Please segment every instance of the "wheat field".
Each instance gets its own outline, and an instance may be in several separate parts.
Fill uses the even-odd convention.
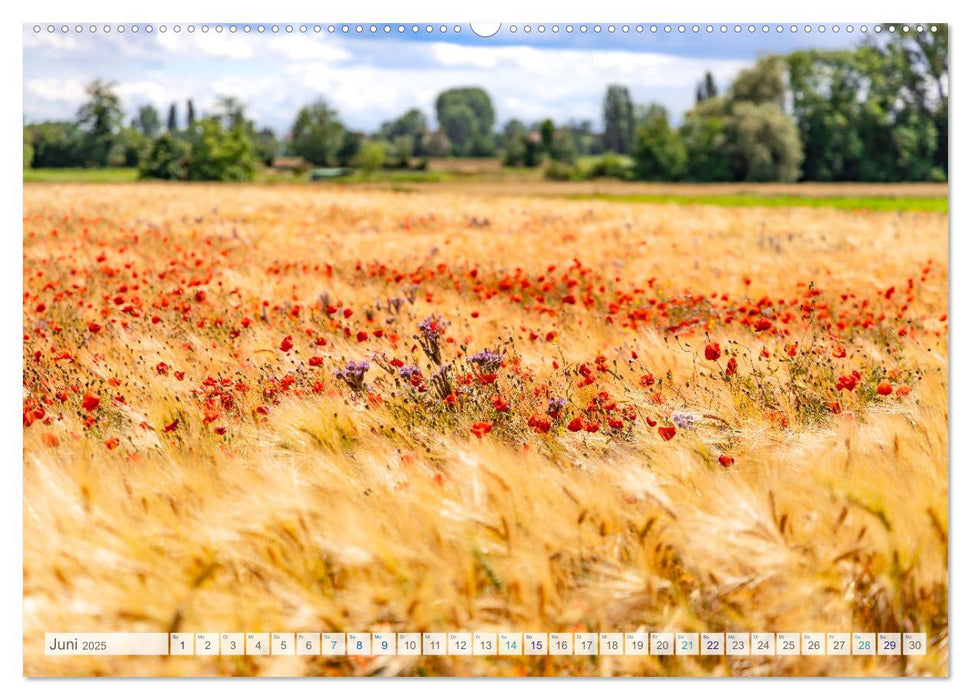
[[[948,673],[948,219],[941,214],[601,202],[456,191],[398,193],[341,186],[27,185],[24,189],[24,674],[29,675],[937,675]],[[926,631],[927,656],[561,657],[44,657],[43,638],[48,631],[385,631]]]

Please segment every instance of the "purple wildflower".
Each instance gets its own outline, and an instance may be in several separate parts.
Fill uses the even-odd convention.
[[[363,391],[365,387],[364,380],[364,376],[370,368],[370,363],[365,360],[359,362],[349,361],[343,370],[338,370],[335,374],[336,377],[345,381],[351,389],[357,392]]]

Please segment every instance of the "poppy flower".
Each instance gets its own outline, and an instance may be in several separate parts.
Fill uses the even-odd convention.
[[[493,401],[493,406],[497,412],[504,412],[508,411],[510,407],[508,403],[504,401],[501,396],[497,395]]]
[[[93,394],[89,391],[86,391],[82,400],[82,407],[85,411],[92,412],[98,408],[101,400],[98,396]]]
[[[662,426],[658,428],[658,432],[660,436],[663,440],[668,441],[672,439],[677,432],[675,426]]]
[[[309,360],[310,366],[317,367],[322,366],[323,362],[323,358],[319,356],[312,356]]]
[[[493,421],[478,421],[472,424],[471,431],[477,438],[481,439],[493,429]]]
[[[839,377],[836,383],[836,389],[839,390],[854,391],[857,385],[858,379],[851,373],[850,375],[843,375]]]
[[[364,331],[359,331],[356,335],[356,340],[359,342],[363,342],[367,340],[368,338],[368,333]]]
[[[171,423],[167,425],[163,428],[163,432],[168,433],[173,432],[178,426],[178,418]]]
[[[292,336],[288,335],[281,341],[280,346],[281,351],[285,352],[289,352],[293,347]]]
[[[734,457],[727,455],[719,455],[718,461],[721,466],[726,468],[731,467],[734,463]]]
[[[756,332],[769,331],[772,327],[772,323],[766,318],[759,318],[755,323],[753,327]]]
[[[544,434],[549,432],[551,425],[550,421],[548,419],[535,415],[530,417],[527,423],[528,426],[538,433]]]
[[[728,362],[725,371],[725,376],[733,376],[737,374],[737,369],[738,365],[737,361],[735,357],[731,357]]]
[[[578,416],[571,420],[567,427],[571,432],[577,432],[583,429],[583,423],[580,417]]]
[[[888,396],[893,392],[893,388],[891,384],[887,382],[881,382],[877,387],[877,393],[882,396]]]
[[[711,361],[715,361],[719,359],[721,355],[720,345],[716,342],[706,344],[705,351],[705,356],[707,360]]]
[[[94,333],[98,333],[102,329],[101,325],[95,322],[88,322],[88,328],[89,332]]]
[[[120,443],[120,439],[117,437],[112,437],[105,440],[105,445],[108,450],[113,450],[118,447]]]
[[[655,383],[655,379],[652,373],[648,373],[641,376],[639,380],[640,386],[646,388],[651,386]]]

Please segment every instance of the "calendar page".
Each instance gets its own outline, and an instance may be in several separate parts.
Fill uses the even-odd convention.
[[[23,672],[25,676],[679,676],[948,676],[949,25],[942,23],[651,22],[631,21],[577,22],[29,22],[23,25]]]

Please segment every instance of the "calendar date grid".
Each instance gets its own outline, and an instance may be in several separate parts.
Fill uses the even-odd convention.
[[[905,632],[569,632],[401,632],[378,631],[372,632],[211,632],[141,633],[46,633],[45,654],[49,656],[93,655],[218,656],[621,656],[921,656],[927,653],[927,633]]]

